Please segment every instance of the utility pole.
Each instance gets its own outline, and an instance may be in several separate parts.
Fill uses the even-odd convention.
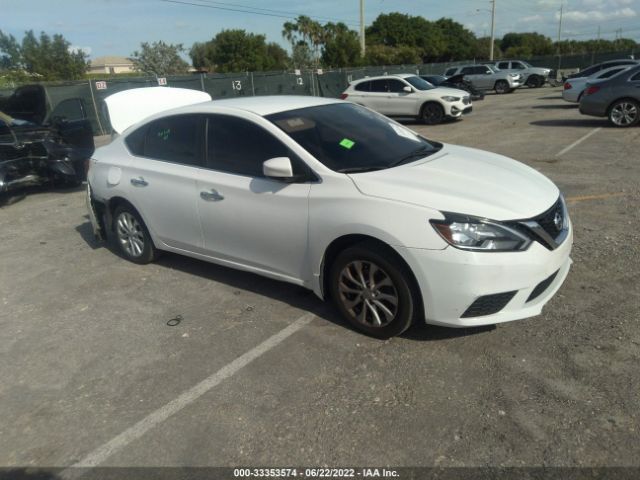
[[[560,45],[562,28],[563,12],[563,0],[561,0],[561,5],[559,18],[558,37],[557,42],[558,60],[558,64],[557,71],[559,72],[561,65],[561,47]]]
[[[561,1],[561,5],[559,19],[558,38],[558,48],[560,48],[559,43],[560,45],[561,37],[562,24],[563,16],[563,1]]]
[[[491,32],[490,47],[490,51],[489,60],[492,61],[494,60],[494,51],[495,29],[495,16],[496,4],[496,0],[491,0],[492,6]]]
[[[364,57],[366,48],[365,43],[365,30],[364,21],[365,23],[364,16],[364,0],[360,0],[360,42],[361,56]]]

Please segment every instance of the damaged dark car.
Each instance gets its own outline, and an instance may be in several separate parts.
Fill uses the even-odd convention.
[[[56,185],[75,186],[80,185],[86,178],[85,164],[94,152],[93,130],[86,113],[84,102],[78,98],[65,99],[49,111],[46,91],[42,85],[27,85],[17,88],[9,97],[0,97],[0,199],[6,194],[25,187],[48,184]]]

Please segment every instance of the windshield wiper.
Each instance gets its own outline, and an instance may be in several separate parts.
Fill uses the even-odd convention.
[[[423,146],[389,165],[389,168],[401,165],[409,162],[417,158],[422,158],[432,154],[437,150],[433,149],[433,150],[426,146]]]
[[[388,166],[362,166],[358,167],[348,167],[336,170],[337,172],[342,173],[362,173],[366,172],[382,170],[388,168]]]

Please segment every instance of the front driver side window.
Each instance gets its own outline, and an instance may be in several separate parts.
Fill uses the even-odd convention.
[[[400,93],[404,92],[404,87],[408,85],[399,80],[392,79],[388,79],[388,86],[389,90],[387,91],[394,93]]]
[[[263,177],[263,162],[276,157],[289,157],[296,171],[293,155],[287,147],[270,133],[258,125],[250,121],[237,117],[225,115],[213,115],[208,117],[207,136],[207,144],[208,148],[206,166],[212,169],[240,175],[256,177]]]

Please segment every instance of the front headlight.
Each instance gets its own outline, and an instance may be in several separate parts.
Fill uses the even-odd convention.
[[[449,96],[444,96],[440,98],[447,102],[455,102],[460,101],[460,99],[459,97]]]
[[[457,248],[466,250],[494,252],[517,251],[526,250],[531,243],[531,239],[513,228],[498,222],[464,215],[443,212],[445,220],[431,220],[430,223],[446,242]]]

